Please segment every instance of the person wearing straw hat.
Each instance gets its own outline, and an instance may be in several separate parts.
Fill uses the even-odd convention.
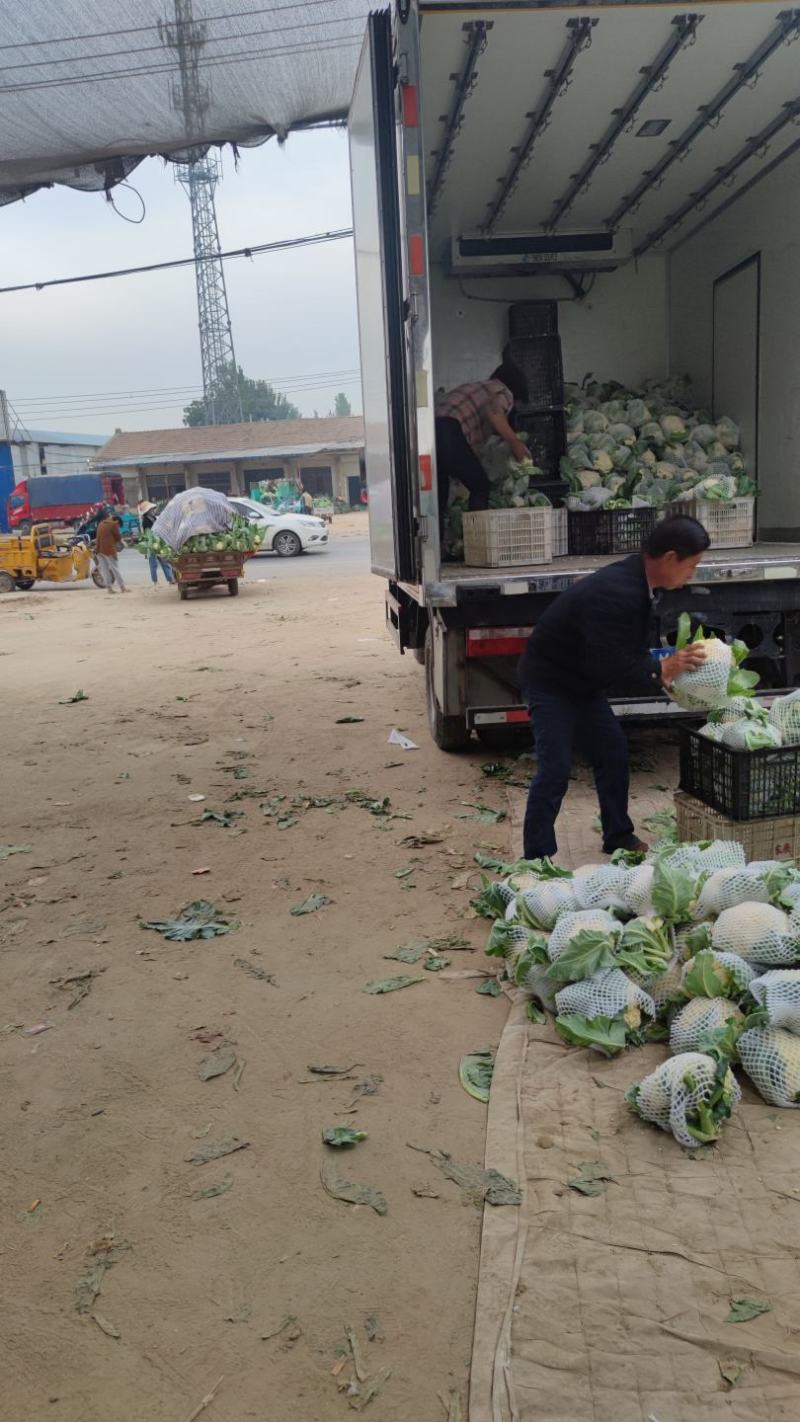
[[[149,556],[149,567],[152,586],[157,587],[159,566],[160,566],[167,584],[174,585],[175,577],[170,564],[164,559],[152,552]],[[142,530],[146,531],[152,528],[158,515],[159,510],[157,505],[150,501],[143,501],[139,503],[137,511],[139,515]]]

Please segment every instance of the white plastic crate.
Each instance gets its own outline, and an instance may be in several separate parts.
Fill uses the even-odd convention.
[[[714,501],[690,499],[677,501],[670,504],[667,511],[671,514],[683,514],[696,519],[705,527],[711,540],[711,549],[727,547],[746,547],[752,545],[754,540],[754,500],[751,496],[727,501]]]
[[[743,844],[747,861],[760,860],[785,859],[800,861],[800,817],[783,816],[751,821],[732,820],[683,791],[676,791],[674,796],[677,822],[677,834],[680,841],[731,840]]]
[[[464,563],[470,566],[489,567],[549,563],[553,558],[567,555],[567,509],[541,507],[537,508],[490,510],[463,514]]]

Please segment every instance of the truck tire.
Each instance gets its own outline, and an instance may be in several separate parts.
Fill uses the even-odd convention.
[[[179,592],[179,596],[181,600],[188,600],[189,594],[189,588],[179,583],[178,588]]]
[[[6,572],[0,572],[0,594],[10,593],[16,591],[16,586],[15,581],[12,575]]]
[[[227,580],[227,587],[230,596],[238,596],[239,592],[239,582],[237,578],[231,578]]]
[[[34,585],[34,578],[21,578],[16,581],[16,586],[18,590],[25,591],[30,590]]]
[[[433,672],[433,640],[430,628],[426,634],[425,649],[425,672],[428,718],[431,735],[437,747],[446,752],[461,752],[467,749],[470,743],[470,733],[463,718],[458,716],[444,716],[436,699]]]

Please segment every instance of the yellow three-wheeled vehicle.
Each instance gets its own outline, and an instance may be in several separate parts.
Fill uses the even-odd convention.
[[[28,533],[0,535],[0,594],[32,588],[36,581],[67,582],[85,580],[90,576],[91,550],[86,545],[66,546],[49,524],[34,525]]]

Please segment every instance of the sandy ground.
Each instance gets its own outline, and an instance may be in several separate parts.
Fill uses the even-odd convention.
[[[6,710],[1,844],[31,846],[0,860],[2,1267],[7,1302],[0,1325],[4,1417],[10,1422],[186,1422],[222,1378],[202,1422],[327,1422],[349,1416],[345,1330],[352,1325],[365,1374],[392,1374],[368,1409],[377,1422],[437,1422],[447,1416],[438,1395],[466,1391],[481,1215],[414,1145],[481,1162],[486,1109],[463,1092],[456,1075],[461,1054],[497,1043],[506,1014],[505,1000],[475,994],[476,978],[446,978],[383,956],[417,937],[462,936],[470,947],[447,951],[451,972],[484,969],[484,925],[469,917],[467,876],[477,844],[507,849],[510,824],[476,824],[464,800],[502,807],[505,794],[479,771],[486,753],[451,759],[433,749],[424,724],[421,669],[384,639],[381,583],[370,575],[365,569],[345,576],[283,576],[284,563],[262,559],[237,601],[222,593],[184,604],[166,587],[111,598],[89,587],[10,596],[0,603],[0,664]],[[140,926],[140,919],[166,919],[201,896],[241,923],[236,932],[204,942],[171,942]],[[321,1170],[384,1192],[387,1214],[332,1198],[320,1183]],[[294,810],[298,822],[282,830],[261,808],[276,796],[334,798],[331,806]],[[345,1154],[322,1146],[321,1128],[353,1123],[369,1138]],[[189,1163],[192,1153],[233,1136],[248,1146],[203,1166]],[[364,984],[401,972],[422,980],[401,992],[369,996]],[[237,1068],[201,1081],[201,1063],[216,1051],[236,1056]],[[337,798],[354,789],[391,804],[383,816]],[[315,913],[293,917],[289,910],[315,892],[333,901]],[[195,821],[203,810],[240,812],[230,828]],[[393,725],[406,731],[421,747],[406,753],[386,743]],[[365,526],[356,515],[335,523],[334,536],[358,537]],[[330,1080],[308,1070],[323,1063],[351,1070]],[[86,997],[64,979],[92,972]],[[368,1316],[377,1315],[380,1340],[367,1339]],[[437,842],[415,848],[404,840],[424,833]],[[90,699],[63,705],[80,687]]]
[[[467,1390],[481,1215],[415,1146],[447,1151],[459,1162],[482,1162],[486,1109],[461,1090],[457,1072],[462,1053],[498,1044],[507,1002],[475,992],[487,930],[468,909],[478,844],[506,853],[519,829],[523,794],[481,774],[487,751],[449,758],[432,747],[425,725],[421,668],[384,637],[382,583],[370,575],[365,545],[356,563],[318,560],[258,560],[236,601],[222,592],[184,604],[166,586],[112,598],[89,587],[14,595],[0,600],[0,664],[6,709],[1,844],[30,847],[0,859],[0,1111],[3,1169],[0,1259],[7,1301],[0,1320],[4,1418],[11,1422],[188,1422],[211,1393],[202,1422],[333,1422],[349,1415],[346,1328],[352,1327],[363,1374],[387,1381],[367,1412],[379,1422],[446,1422],[441,1398]],[[180,943],[142,929],[140,919],[167,919],[201,896],[215,902],[240,928],[210,941]],[[567,858],[592,857],[594,808],[585,771],[579,773],[562,829]],[[410,940],[456,935],[443,975],[385,957]],[[320,1172],[373,1187],[385,1195],[387,1214],[330,1197]],[[346,1153],[322,1146],[323,1127],[356,1124],[369,1138]],[[663,797],[648,758],[638,766],[639,811]],[[400,992],[367,995],[365,984],[404,972],[421,980]],[[232,1137],[247,1147],[202,1166],[188,1157]],[[502,824],[477,823],[466,801],[509,810]],[[357,515],[335,520],[334,537],[364,538]],[[289,910],[316,892],[332,901],[316,912],[294,917]],[[382,815],[341,798],[354,789],[388,805]],[[239,813],[229,828],[197,820],[204,810]],[[386,744],[393,726],[420,744],[408,753]],[[205,1060],[237,1062],[217,1078],[201,1080]],[[331,799],[328,806],[292,806],[295,796]],[[308,1069],[330,1064],[349,1071],[331,1079]],[[62,705],[80,688],[90,699]],[[367,1338],[373,1314],[380,1339]]]

